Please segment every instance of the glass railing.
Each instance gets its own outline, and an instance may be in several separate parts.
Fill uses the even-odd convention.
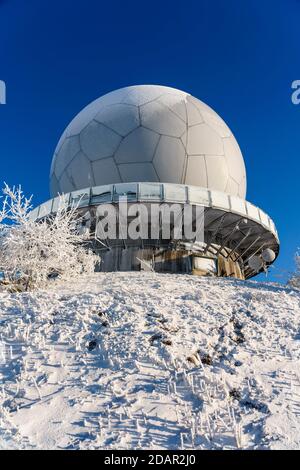
[[[240,198],[221,192],[199,187],[176,184],[164,183],[119,183],[119,184],[94,187],[72,192],[62,196],[68,206],[77,204],[79,208],[106,203],[115,202],[120,202],[125,197],[128,202],[140,201],[141,202],[169,202],[187,204],[196,204],[204,206],[227,211],[242,215],[263,225],[277,237],[278,237],[275,225],[271,218],[264,212],[254,205]],[[31,212],[31,219],[35,220],[40,219],[57,212],[61,198],[57,197],[42,204]]]

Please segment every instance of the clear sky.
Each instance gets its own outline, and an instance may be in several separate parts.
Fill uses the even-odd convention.
[[[300,78],[300,0],[235,0],[157,1],[43,0],[0,0],[0,79],[7,83],[7,105],[0,105],[0,148],[1,168],[0,179],[12,184],[21,184],[26,192],[34,194],[36,205],[49,198],[48,178],[52,155],[60,135],[68,123],[86,104],[105,93],[121,87],[136,84],[160,84],[185,90],[208,104],[222,116],[234,133],[241,147],[246,163],[248,179],[247,199],[269,213],[277,225],[281,241],[281,253],[269,279],[285,281],[288,271],[293,270],[293,256],[300,243],[299,197],[300,185],[300,105],[293,105],[291,99],[291,83]]]

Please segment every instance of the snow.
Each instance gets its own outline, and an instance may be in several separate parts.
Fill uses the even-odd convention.
[[[78,208],[80,200],[69,209],[64,196],[60,196],[56,201],[57,205],[57,212],[52,216],[36,222],[31,216],[31,198],[27,199],[20,186],[11,188],[6,183],[0,195],[0,268],[1,277],[13,283],[16,291],[46,286],[49,280],[58,277],[62,279],[73,279],[76,275],[94,273],[99,257],[92,252],[90,240],[91,235],[86,227],[82,226],[83,218],[78,216]]]
[[[52,283],[46,291],[10,294],[4,291],[0,292],[0,448],[19,449],[234,449],[298,449],[300,445],[300,291],[273,284],[180,275],[145,273],[99,273],[71,282]]]

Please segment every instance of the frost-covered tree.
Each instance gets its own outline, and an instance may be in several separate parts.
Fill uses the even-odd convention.
[[[289,281],[289,285],[290,285],[293,287],[300,289],[300,251],[298,251],[295,256],[296,269],[294,273]]]
[[[40,221],[35,221],[30,218],[31,204],[31,198],[26,198],[21,188],[11,188],[5,184],[3,191],[2,207],[0,211],[0,268],[6,279],[26,290],[45,285],[49,280],[54,278],[67,279],[73,278],[83,273],[92,273],[99,259],[91,250],[89,233],[80,231],[80,220],[76,205],[70,208],[66,207],[64,200],[61,196],[57,213]]]

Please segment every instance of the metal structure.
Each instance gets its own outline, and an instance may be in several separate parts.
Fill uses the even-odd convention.
[[[160,204],[165,203],[170,204],[175,203],[185,205],[204,206],[204,243],[199,245],[192,240],[185,240],[181,242],[177,240],[114,240],[98,240],[97,248],[102,261],[101,269],[105,271],[118,270],[145,269],[149,268],[160,271],[191,272],[197,274],[206,274],[244,278],[250,278],[258,273],[249,264],[249,260],[263,253],[267,249],[272,250],[277,258],[279,251],[279,240],[275,225],[271,218],[259,208],[244,200],[224,193],[194,186],[156,183],[127,183],[94,187],[69,193],[64,196],[66,202],[68,206],[78,205],[78,211],[82,214],[88,214],[87,218],[93,232],[97,208],[100,204],[111,204],[118,207],[121,198],[126,196],[129,203]],[[31,215],[33,219],[38,220],[49,217],[56,212],[59,204],[59,196],[46,202],[34,210]],[[210,263],[203,273],[203,262],[197,270],[197,263],[200,259],[211,260],[214,264]],[[262,271],[272,262],[265,262],[258,271]]]
[[[279,254],[279,239],[274,223],[263,211],[246,200],[246,172],[243,157],[237,141],[227,125],[217,113],[204,103],[185,92],[164,86],[144,85],[123,88],[107,94],[94,101],[81,111],[64,130],[55,150],[50,172],[50,183],[52,199],[34,210],[31,216],[37,220],[52,216],[57,209],[59,202],[58,194],[63,194],[67,205],[78,204],[78,211],[92,235],[96,230],[97,236],[94,240],[94,250],[98,252],[102,271],[148,269],[165,272],[186,272],[198,275],[230,276],[244,279],[266,270]],[[201,241],[191,236],[176,237],[172,233],[169,237],[162,237],[164,222],[159,218],[159,234],[154,237],[124,238],[107,239],[97,231],[99,208],[105,204],[116,211],[118,233],[123,230],[120,218],[121,200],[126,196],[128,204],[155,206],[179,204],[180,214],[187,206],[192,210],[202,207],[203,237]],[[190,222],[190,228],[200,222],[200,215],[194,215]],[[142,228],[153,228],[153,221],[147,218]],[[179,219],[170,224],[182,228],[183,219]],[[131,216],[126,218],[126,228],[130,226]]]

